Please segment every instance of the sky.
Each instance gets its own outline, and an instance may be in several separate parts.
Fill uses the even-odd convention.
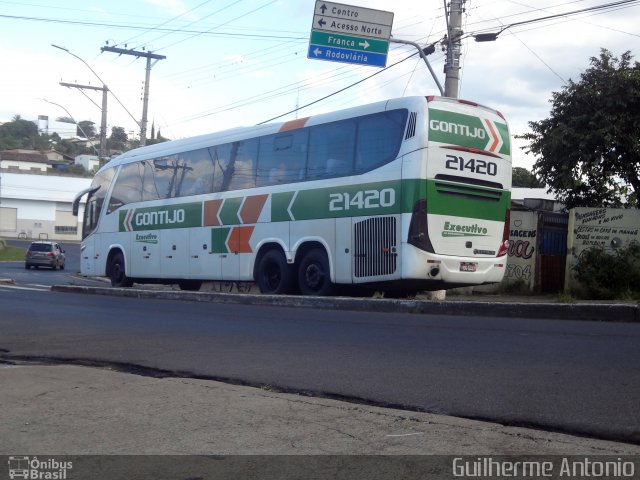
[[[403,96],[439,94],[436,83],[414,47],[391,42],[386,69],[307,59],[316,0],[34,0],[0,1],[0,122],[11,120],[16,115],[35,122],[40,115],[93,121],[100,130],[102,91],[63,87],[60,82],[108,88],[107,131],[116,125],[132,136],[139,136],[146,59],[100,50],[105,46],[149,52],[167,57],[153,63],[149,82],[148,135],[152,126],[165,137],[175,139],[241,126],[254,125],[277,117],[282,121]],[[528,122],[548,118],[552,93],[561,91],[570,79],[576,81],[603,47],[617,56],[628,50],[637,57],[640,52],[640,0],[601,10],[531,22],[537,19],[612,3],[608,0],[549,1],[545,0],[465,0],[459,96],[502,111],[509,124],[512,136],[529,132]],[[440,82],[444,86],[444,52],[440,45],[446,32],[445,0],[349,0],[336,3],[393,12],[392,37],[424,45],[436,43],[436,51],[427,58]],[[536,160],[524,151],[525,141],[512,139],[513,166],[530,169]],[[495,42],[474,42],[473,34],[503,30]]]

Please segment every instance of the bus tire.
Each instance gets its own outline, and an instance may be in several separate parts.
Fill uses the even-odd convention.
[[[277,250],[268,250],[260,259],[257,269],[256,279],[261,293],[274,295],[279,294],[287,294],[292,293],[294,282],[294,274],[291,267],[287,262],[284,254]]]
[[[133,280],[126,276],[125,263],[124,257],[121,252],[117,252],[112,258],[109,265],[109,275],[112,287],[124,288],[133,286]]]
[[[299,264],[298,271],[298,282],[300,291],[303,295],[324,296],[331,295],[334,291],[334,285],[331,281],[330,276],[330,270],[328,258],[326,253],[323,249],[317,248],[313,248],[304,254]]]

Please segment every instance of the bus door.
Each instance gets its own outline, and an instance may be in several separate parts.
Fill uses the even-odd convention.
[[[253,268],[252,261],[253,257],[250,242],[255,227],[250,225],[237,225],[239,226],[227,227],[215,230],[221,236],[216,243],[220,252],[219,257],[221,261],[221,276],[222,280],[230,281],[235,280],[248,280],[252,278]]]
[[[189,275],[190,260],[189,262],[189,228],[179,228],[175,229],[165,230],[161,231],[160,254],[160,265],[161,273],[163,278],[187,278]]]
[[[131,244],[130,257],[132,276],[151,278],[155,277],[160,270],[161,255],[160,254],[160,233],[157,229],[150,231],[143,231],[135,232]]]
[[[221,274],[221,262],[220,255],[213,252],[212,237],[212,229],[208,228],[192,228],[189,233],[189,241],[190,245],[189,254],[189,268],[191,278],[208,279],[219,279]]]
[[[334,271],[335,269],[335,281],[338,283],[352,283],[352,239],[352,217],[340,218],[335,219],[335,229],[336,235]]]

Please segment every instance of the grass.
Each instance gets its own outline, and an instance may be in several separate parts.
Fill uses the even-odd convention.
[[[556,302],[558,303],[562,303],[569,304],[577,303],[579,301],[571,294],[563,293],[559,293],[556,298]]]
[[[25,249],[20,247],[7,246],[3,240],[0,240],[0,262],[7,261],[23,261],[25,254]]]

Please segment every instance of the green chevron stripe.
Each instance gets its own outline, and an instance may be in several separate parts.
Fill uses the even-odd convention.
[[[212,248],[211,253],[229,253],[226,243],[228,237],[231,229],[231,227],[223,227],[221,228],[212,228]]]

